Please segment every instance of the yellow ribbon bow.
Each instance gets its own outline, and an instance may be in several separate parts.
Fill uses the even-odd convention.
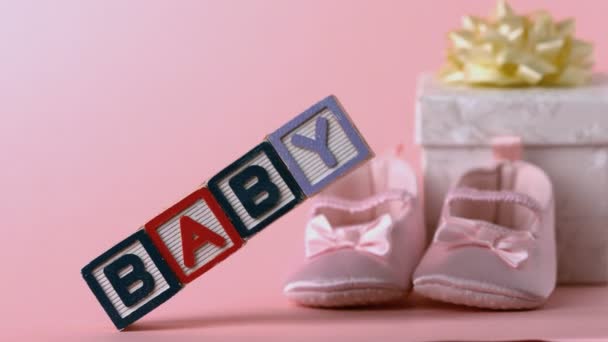
[[[530,86],[574,86],[583,84],[589,81],[591,74],[593,48],[591,44],[574,38],[574,20],[554,21],[550,15],[544,11],[525,16],[516,15],[508,4],[503,0],[499,0],[494,20],[471,16],[463,17],[462,29],[449,32],[449,38],[452,44],[448,51],[446,64],[440,73],[440,79],[447,83],[466,84],[480,86],[515,87]]]

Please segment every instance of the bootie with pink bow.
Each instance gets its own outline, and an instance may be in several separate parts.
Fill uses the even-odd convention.
[[[550,180],[542,170],[535,166],[520,160],[521,148],[519,139],[496,140],[495,145],[496,162],[490,167],[470,170],[463,175],[445,198],[441,219],[432,243],[414,274],[414,289],[417,293],[436,300],[490,309],[530,309],[542,305],[553,291],[556,283],[556,254],[554,226],[554,197]]]
[[[305,246],[306,262],[288,280],[283,288],[285,296],[298,304],[319,307],[342,307],[381,304],[397,301],[403,298],[410,288],[412,274],[423,253],[425,238],[422,209],[418,194],[415,175],[405,161],[395,156],[378,157],[337,182],[315,198],[305,234]]]

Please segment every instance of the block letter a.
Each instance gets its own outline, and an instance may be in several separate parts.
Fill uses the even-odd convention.
[[[182,248],[184,260],[184,265],[189,268],[193,268],[196,264],[195,252],[205,244],[210,243],[220,248],[226,244],[226,240],[221,236],[187,216],[182,216],[180,219],[180,230],[182,242]]]

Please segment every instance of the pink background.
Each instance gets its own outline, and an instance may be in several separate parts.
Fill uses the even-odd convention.
[[[494,0],[349,1],[74,1],[5,1],[0,3],[0,182],[3,243],[0,252],[2,263],[2,334],[27,334],[37,338],[48,334],[127,339],[137,333],[117,334],[80,276],[80,268],[258,143],[268,133],[331,92],[339,97],[374,150],[380,152],[403,141],[412,162],[417,165],[419,153],[413,143],[413,117],[416,74],[425,70],[436,70],[442,62],[446,31],[459,25],[461,14],[485,14],[494,8]],[[224,330],[267,324],[255,336],[281,331],[273,324],[293,310],[280,296],[281,282],[291,265],[301,260],[303,227],[307,205],[303,205],[254,238],[246,247],[141,321],[161,322],[177,319],[176,328],[193,318],[207,317],[202,322],[171,333],[187,336],[208,333],[221,335]],[[606,2],[595,0],[558,1],[514,0],[511,5],[522,11],[549,7],[557,17],[575,16],[579,36],[596,44],[597,70],[607,69]],[[311,326],[323,325],[312,318],[326,313],[307,311]],[[233,313],[215,321],[213,314],[223,312]],[[263,311],[265,307],[279,308],[279,315]],[[296,326],[306,327],[306,319]]]

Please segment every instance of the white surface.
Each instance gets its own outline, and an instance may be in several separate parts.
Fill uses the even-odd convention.
[[[162,240],[186,275],[190,274],[214,259],[215,257],[233,246],[234,244],[214,214],[203,200],[199,200],[190,207],[180,213],[159,227],[157,231]],[[180,217],[187,216],[224,238],[226,242],[225,247],[219,248],[209,242],[195,251],[195,260],[196,264],[193,268],[189,268],[184,265],[180,224]]]
[[[93,270],[93,274],[107,296],[122,318],[124,318],[165,291],[170,288],[167,282],[154,263],[144,248],[141,242],[137,241],[114,256]],[[130,307],[125,306],[103,272],[104,268],[124,254],[134,254],[141,258],[145,266],[146,271],[150,273],[153,277],[155,282],[155,290],[143,300],[136,304]],[[129,273],[123,271],[124,274]]]
[[[350,160],[356,157],[358,153],[356,148],[351,142],[334,115],[329,109],[325,110],[309,119],[296,129],[292,131],[281,139],[290,153],[303,171],[310,184],[313,185],[322,180],[338,168]],[[291,137],[296,134],[302,135],[315,140],[315,132],[316,120],[320,117],[325,117],[328,121],[328,136],[327,144],[328,148],[336,159],[338,164],[331,168],[327,166],[316,152],[298,147],[294,146],[291,141]]]

